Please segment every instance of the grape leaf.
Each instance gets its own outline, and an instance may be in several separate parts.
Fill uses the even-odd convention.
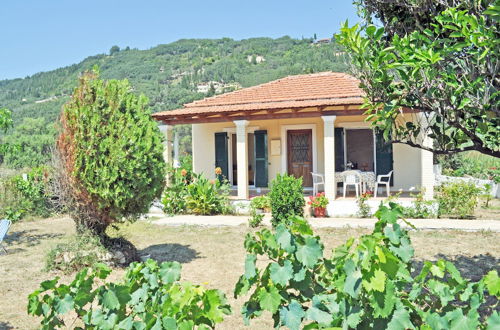
[[[282,285],[283,286],[287,285],[290,279],[292,279],[293,275],[293,268],[291,263],[288,259],[284,262],[284,266],[281,266],[277,263],[272,263],[270,266],[270,276],[272,281],[276,284]]]
[[[265,310],[267,310],[274,314],[275,313],[277,312],[281,302],[282,298],[277,288],[273,286],[269,288],[269,291],[263,288],[260,290],[258,295],[260,307]]]
[[[301,305],[294,299],[289,305],[285,307],[285,306],[280,309],[280,320],[281,324],[287,327],[291,330],[299,330],[302,322],[302,318],[306,315]]]
[[[297,260],[307,267],[312,269],[316,265],[317,261],[322,257],[323,253],[322,247],[316,238],[312,237],[305,237],[305,244],[298,247],[296,254]]]

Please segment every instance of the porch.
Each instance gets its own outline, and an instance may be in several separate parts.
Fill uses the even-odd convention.
[[[268,83],[186,104],[184,108],[152,115],[164,123],[167,141],[172,141],[171,127],[177,124],[192,124],[193,171],[215,179],[215,168],[219,168],[223,175],[234,188],[233,198],[242,201],[248,201],[253,195],[265,192],[276,175],[286,173],[302,179],[306,196],[312,190],[313,182],[311,173],[320,173],[324,179],[323,190],[330,201],[329,214],[335,213],[335,209],[347,206],[342,204],[333,206],[343,200],[341,192],[338,188],[339,174],[347,169],[355,169],[373,178],[391,173],[390,191],[416,192],[421,190],[425,191],[424,198],[429,199],[433,197],[433,174],[432,153],[400,144],[394,144],[383,139],[382,135],[372,129],[362,109],[363,92],[358,86],[360,82],[346,74],[328,72],[316,74],[292,76]],[[402,109],[400,117],[402,123],[418,120],[418,113],[409,109]],[[173,157],[171,143],[166,143],[165,160],[171,163]],[[353,201],[353,190],[348,190],[345,200]],[[421,136],[430,144],[429,137]],[[385,196],[385,190],[378,192]]]

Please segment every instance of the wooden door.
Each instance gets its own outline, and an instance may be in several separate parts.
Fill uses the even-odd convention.
[[[287,160],[288,174],[292,175],[298,178],[302,177],[304,187],[312,187],[312,178],[311,173],[313,170],[312,143],[312,129],[307,129],[305,130],[287,130]]]
[[[220,167],[222,171],[222,176],[225,180],[229,178],[228,173],[228,136],[226,132],[219,132],[215,134],[215,167]]]

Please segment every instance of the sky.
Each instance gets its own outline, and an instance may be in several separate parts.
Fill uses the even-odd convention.
[[[352,0],[250,0],[182,1],[160,0],[0,0],[0,79],[20,78],[42,71],[47,71],[76,63],[89,56],[108,52],[112,45],[144,49],[186,38],[218,38],[227,37],[239,40],[254,37],[280,37],[286,35],[297,38],[311,37],[316,33],[318,38],[329,37],[338,31],[341,23],[348,19],[351,24],[358,20]]]

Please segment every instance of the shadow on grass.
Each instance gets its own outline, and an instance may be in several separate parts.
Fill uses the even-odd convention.
[[[4,241],[9,252],[20,251],[24,250],[16,245],[24,245],[28,247],[39,245],[43,240],[56,238],[64,236],[62,233],[53,233],[37,234],[38,230],[32,229],[30,230],[25,230],[13,232],[9,232]]]
[[[180,263],[188,263],[196,259],[200,258],[200,253],[192,248],[188,245],[184,245],[175,243],[168,243],[162,244],[152,245],[146,248],[139,251],[139,254],[144,257],[149,255],[150,258],[154,259],[159,262],[172,261],[176,261]]]
[[[0,321],[0,330],[7,330],[14,329],[14,327],[8,322],[6,322]]]
[[[476,283],[478,281],[491,270],[496,270],[500,272],[500,259],[487,253],[474,256],[455,255],[451,256],[440,254],[435,255],[435,261],[440,259],[452,262],[460,272],[463,278]],[[479,309],[479,314],[484,318],[487,316],[492,314],[497,307],[497,301],[496,297],[486,294],[484,304]],[[419,274],[423,266],[424,261],[414,261],[413,265],[415,269],[413,274]]]
[[[453,256],[438,254],[434,257],[437,260],[441,259],[453,262],[464,278],[471,281],[478,281],[491,270],[495,270],[500,271],[500,259],[487,253],[474,256],[457,255]],[[419,273],[423,265],[423,261],[416,261],[414,264],[415,269]]]

